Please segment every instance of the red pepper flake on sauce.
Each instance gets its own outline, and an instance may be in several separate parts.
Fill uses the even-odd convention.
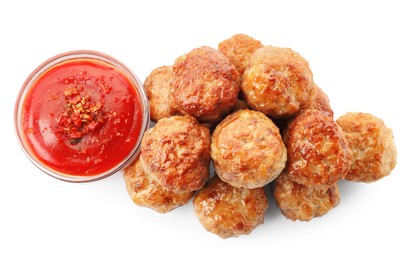
[[[97,130],[105,121],[105,113],[103,109],[103,104],[99,101],[93,102],[90,96],[86,94],[82,95],[83,89],[76,86],[65,89],[64,94],[66,102],[64,111],[59,115],[58,122],[66,136],[67,136],[72,144],[76,144],[81,141],[82,137],[93,131]]]

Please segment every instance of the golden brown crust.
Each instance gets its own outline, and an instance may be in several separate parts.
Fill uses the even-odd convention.
[[[287,149],[288,157],[287,166],[289,178],[294,181],[307,187],[326,188],[331,187],[339,180],[344,178],[350,168],[352,156],[351,150],[347,140],[342,130],[326,112],[311,109],[304,111],[291,121],[286,132],[284,139]]]
[[[249,64],[251,56],[255,51],[263,46],[260,41],[256,40],[248,35],[242,34],[237,34],[221,42],[218,46],[218,50],[228,57],[230,61],[234,64],[242,76],[246,68]]]
[[[175,192],[188,192],[200,189],[209,178],[210,150],[210,130],[199,124],[196,119],[190,116],[173,116],[171,117],[162,119],[152,128],[145,132],[142,140],[141,149],[141,161],[143,169],[149,173],[153,173],[162,186]]]
[[[364,113],[347,113],[336,120],[337,124],[341,126],[348,140],[353,153],[353,158],[351,167],[346,177],[346,180],[370,183],[389,175],[396,165],[397,157],[397,152],[393,137],[392,130],[386,126],[382,120],[370,114]]]
[[[261,112],[244,109],[236,112],[228,116],[217,126],[212,135],[211,154],[216,172],[222,180],[229,183],[235,187],[255,188],[264,186],[276,178],[284,168],[287,157],[286,153],[286,149],[283,143],[278,129],[272,121]]]
[[[334,113],[330,105],[330,103],[329,99],[327,95],[322,89],[317,86],[316,87],[316,92],[315,97],[308,107],[308,109],[315,109],[321,111],[327,112],[333,119],[334,117]]]
[[[315,95],[315,89],[312,74],[307,61],[297,53],[288,48],[279,48],[271,46],[266,46],[255,51],[251,58],[250,64],[244,72],[241,90],[245,100],[250,107],[263,112],[270,117],[275,118],[291,117],[301,109],[308,107]]]
[[[150,106],[150,114],[151,120],[155,122],[163,118],[171,116],[175,114],[171,106],[170,99],[170,85],[172,80],[173,74],[172,66],[161,66],[161,67],[154,69],[148,76],[145,80],[144,84],[144,88],[149,100]]]
[[[142,168],[140,160],[136,160],[125,168],[123,176],[125,181],[128,194],[135,204],[141,206],[150,208],[161,213],[167,213],[174,209],[187,203],[193,196],[195,192],[176,193],[166,189],[156,180],[153,175],[145,172]]]
[[[235,237],[248,234],[259,225],[263,223],[266,210],[268,207],[268,200],[265,193],[264,188],[249,189],[243,188],[236,188],[224,182],[216,176],[210,180],[205,187],[198,192],[193,201],[194,211],[199,220],[205,229],[223,238]]]
[[[299,220],[302,221],[308,221],[316,217],[323,216],[333,208],[339,204],[340,196],[337,183],[329,188],[325,189],[309,188],[299,184],[289,179],[287,174],[284,172],[275,180],[274,185],[273,193],[276,203],[284,216],[293,221]]]
[[[228,58],[218,51],[212,48],[204,46],[193,50],[187,54],[177,58],[173,66],[174,75],[171,87],[171,97],[174,107],[183,114],[189,114],[195,116],[200,122],[213,123],[217,122],[234,107],[237,101],[237,97],[239,92],[240,76],[234,65],[228,59]]]

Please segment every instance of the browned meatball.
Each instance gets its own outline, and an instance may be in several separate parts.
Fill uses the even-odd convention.
[[[242,34],[237,34],[221,42],[218,46],[218,50],[228,57],[230,61],[234,64],[242,76],[246,68],[249,64],[251,56],[255,51],[263,46],[260,41],[256,40],[248,35]]]
[[[199,191],[194,198],[193,202],[194,208],[194,212],[205,229],[223,238],[235,237],[248,234],[259,225],[263,223],[266,210],[268,207],[268,201],[265,193],[264,188],[249,189],[243,188],[236,188],[224,182],[216,176],[209,181],[206,186]]]
[[[279,130],[272,121],[261,112],[244,109],[236,112],[228,116],[217,126],[212,135],[211,154],[216,172],[222,180],[229,183],[235,187],[255,188],[264,186],[276,178],[280,173],[284,169],[287,157],[286,149],[283,143]]]
[[[176,193],[166,189],[156,180],[152,174],[145,172],[142,168],[140,160],[138,159],[126,168],[125,168],[123,176],[125,181],[128,194],[135,204],[141,206],[150,208],[161,213],[166,213],[174,209],[187,203],[191,199],[195,192],[194,191],[190,192]]]
[[[180,57],[176,60],[173,67],[174,75],[171,87],[171,98],[174,106],[180,113],[194,115],[201,123],[216,123],[233,108],[237,101],[237,97],[239,92],[240,76],[234,65],[229,61],[227,57],[218,51],[212,48],[204,46],[193,50],[187,54]]]
[[[327,112],[332,118],[334,117],[334,113],[330,105],[330,102],[328,97],[322,89],[317,86],[316,87],[316,92],[315,97],[308,107],[308,109],[315,109],[321,111]]]
[[[325,189],[310,188],[299,184],[289,179],[287,174],[284,172],[275,180],[273,193],[276,203],[284,216],[293,221],[299,220],[302,221],[308,221],[316,217],[323,216],[333,208],[339,204],[340,196],[337,183],[329,188]]]
[[[312,73],[306,60],[297,53],[288,48],[279,48],[271,46],[266,46],[255,51],[251,58],[250,64],[244,72],[241,90],[245,100],[250,107],[263,112],[270,117],[275,118],[291,117],[301,109],[308,107],[315,95],[315,87],[313,80]]]
[[[289,125],[284,139],[287,149],[288,156],[287,167],[289,178],[292,180],[308,187],[325,188],[331,187],[339,180],[344,178],[350,168],[352,157],[351,149],[345,136],[342,130],[326,112],[315,110],[306,110],[299,114]]]
[[[353,158],[351,167],[346,177],[346,180],[370,183],[389,175],[396,165],[397,157],[397,152],[393,137],[392,130],[386,126],[382,120],[370,114],[364,113],[347,113],[336,120],[337,124],[341,126],[350,144],[353,154]]]
[[[171,106],[170,99],[170,86],[173,74],[172,66],[163,66],[153,70],[150,74],[146,79],[144,83],[144,88],[149,100],[150,106],[150,114],[151,120],[155,122],[163,118],[171,116],[175,114]]]
[[[174,116],[162,119],[152,128],[145,132],[142,140],[141,149],[141,157],[142,168],[148,173],[152,173],[157,179],[162,186],[175,192],[188,192],[200,189],[209,178],[210,150],[210,132],[208,128],[199,124],[196,119],[190,116]]]

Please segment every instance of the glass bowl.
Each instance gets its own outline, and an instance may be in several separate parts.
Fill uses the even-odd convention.
[[[18,95],[15,106],[15,129],[20,146],[31,162],[41,170],[51,176],[64,181],[73,182],[87,182],[99,180],[120,171],[136,158],[139,152],[142,136],[149,126],[149,103],[142,84],[130,69],[118,60],[106,54],[94,51],[84,50],[63,53],[51,58],[43,63],[32,72],[24,83]]]

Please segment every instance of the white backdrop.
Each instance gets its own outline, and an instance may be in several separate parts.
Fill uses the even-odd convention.
[[[231,257],[235,259],[257,259],[261,257],[279,259],[349,259],[373,258],[412,259],[411,236],[413,232],[411,193],[412,172],[408,157],[413,145],[409,129],[412,109],[411,102],[413,46],[412,34],[413,16],[410,1],[308,1],[182,1],[44,1],[1,1],[0,6],[0,91],[0,155],[2,168],[0,174],[0,259],[141,259],[149,257],[186,259]],[[293,48],[309,61],[316,82],[329,96],[336,118],[348,111],[369,112],[381,118],[393,129],[398,150],[398,164],[390,176],[372,184],[340,182],[341,204],[323,217],[307,223],[291,222],[283,217],[271,199],[265,222],[248,236],[224,240],[204,230],[193,213],[191,203],[164,215],[134,205],[127,195],[121,173],[94,183],[76,184],[59,181],[44,174],[31,164],[20,149],[14,134],[13,121],[14,102],[21,85],[34,68],[50,57],[69,50],[90,49],[104,52],[117,58],[130,67],[142,81],[155,67],[173,64],[176,57],[202,45],[206,45],[217,48],[218,43],[236,33],[245,33],[269,45]]]

